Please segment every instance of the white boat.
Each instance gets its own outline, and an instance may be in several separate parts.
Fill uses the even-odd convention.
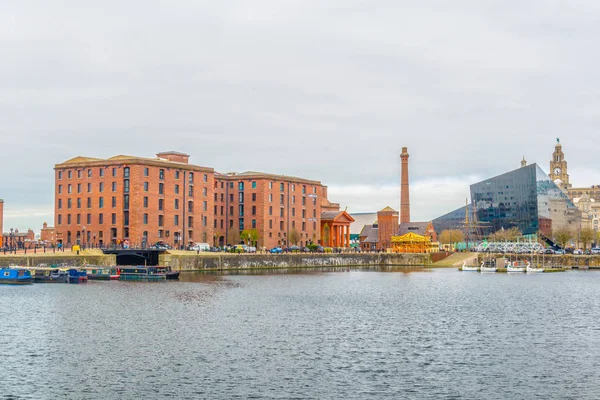
[[[485,273],[492,272],[496,273],[497,269],[492,263],[487,263],[484,261],[482,261],[480,269],[480,272]]]
[[[526,271],[527,273],[544,272],[544,269],[540,267],[532,267],[530,263],[528,261],[526,267]]]
[[[515,261],[515,263],[509,262],[508,262],[506,266],[507,272],[518,272],[520,273],[525,272],[526,268],[526,266]]]
[[[479,270],[478,266],[474,265],[468,266],[466,263],[466,261],[463,261],[462,270],[463,271],[477,271]]]

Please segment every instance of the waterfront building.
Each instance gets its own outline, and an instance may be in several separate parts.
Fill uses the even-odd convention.
[[[40,242],[46,246],[55,246],[56,244],[56,236],[54,227],[49,227],[47,223],[45,221],[40,232]]]
[[[321,236],[323,245],[330,247],[351,247],[350,226],[355,220],[345,211],[326,211],[321,214]]]
[[[541,233],[550,238],[556,229],[565,228],[575,231],[581,227],[581,213],[559,186],[536,164],[531,164],[506,173],[471,185],[471,202],[466,206],[433,220],[434,228],[438,232],[448,229],[465,229],[465,220],[470,220],[471,224],[468,229],[473,228],[479,238],[484,237],[503,228],[508,229],[515,226],[525,235]]]
[[[600,185],[593,185],[589,187],[572,187],[569,178],[567,162],[559,139],[557,139],[554,152],[549,164],[550,168],[549,177],[560,187],[566,192],[571,199],[580,198],[585,195],[596,202],[600,202]]]
[[[2,245],[0,247],[7,248],[12,248],[21,249],[30,248],[35,241],[35,235],[34,231],[30,229],[26,232],[19,232],[19,230],[11,228],[9,232],[4,232],[1,237],[2,237]]]
[[[582,228],[590,228],[597,232],[599,228],[600,224],[600,203],[594,199],[589,197],[586,193],[581,196],[573,199],[574,204],[577,206],[582,213]]]
[[[213,240],[215,245],[235,244],[241,241],[245,243],[250,242],[258,247],[292,246],[291,245],[305,246],[310,243],[320,243],[322,236],[321,218],[329,212],[339,212],[339,204],[329,202],[327,194],[327,188],[318,181],[289,176],[250,171],[241,173],[215,173],[213,227],[214,233]],[[241,232],[256,230],[258,240],[240,237]]]
[[[176,152],[163,152],[152,158],[121,155],[105,159],[86,157],[76,157],[55,166],[55,233],[57,242],[65,244],[86,244],[105,245],[109,244],[150,245],[161,240],[177,247],[189,242],[206,242],[212,235],[212,225],[208,223],[212,218],[213,198],[210,194],[214,185],[214,169],[188,163],[189,155]]]
[[[86,157],[76,157],[55,166],[55,214],[54,229],[55,241],[66,245],[77,244],[146,246],[160,241],[178,248],[197,242],[221,245],[252,242],[259,247],[296,244],[303,246],[310,242],[317,243],[321,240],[321,212],[339,211],[339,204],[327,200],[327,187],[317,181],[294,177],[256,172],[232,173],[218,173],[212,168],[188,163],[190,155],[177,152],[162,152],[151,158],[120,155],[106,159]],[[256,235],[241,237],[243,231],[256,230]]]
[[[427,238],[428,242],[432,243],[437,241],[437,235],[432,222],[405,222],[399,223],[399,213],[388,206],[377,213],[377,219],[375,223],[364,225],[359,237],[361,250],[366,251],[396,251],[407,250],[407,246],[398,245],[399,242],[413,237],[404,235],[411,234]],[[396,244],[393,243],[395,238]],[[405,237],[402,239],[398,238]]]

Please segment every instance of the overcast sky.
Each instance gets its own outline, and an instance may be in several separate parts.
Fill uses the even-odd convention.
[[[560,136],[574,186],[600,184],[599,142],[600,100],[599,38],[600,2],[596,0],[449,1],[357,0],[171,0],[37,1],[7,0],[0,8],[0,138],[2,171],[0,197],[5,199],[4,228],[39,229],[43,221],[53,222],[53,165],[76,156],[108,157],[119,154],[151,156],[160,151],[175,150],[191,153],[191,162],[224,172],[250,170],[294,175],[320,180],[329,187],[329,197],[352,212],[375,211],[388,205],[399,208],[399,154],[403,145],[409,147],[412,220],[429,220],[463,205],[471,183],[518,167],[523,155],[547,171],[556,138]]]

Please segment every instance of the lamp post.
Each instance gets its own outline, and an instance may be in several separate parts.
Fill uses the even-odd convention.
[[[10,235],[9,233],[10,239],[10,250],[14,251],[15,255],[16,253],[16,249],[14,247],[14,229],[12,228],[10,228]]]
[[[82,231],[83,239],[82,239],[84,250],[87,242],[86,241],[86,226],[84,226],[82,227]]]

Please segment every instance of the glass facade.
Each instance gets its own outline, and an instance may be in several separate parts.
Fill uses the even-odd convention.
[[[579,229],[581,221],[581,213],[568,197],[548,176],[536,163],[518,169],[474,184],[470,186],[471,200],[469,207],[469,224],[471,233],[480,237],[484,237],[503,228],[508,229],[516,226],[524,235],[536,234],[540,232],[551,238],[553,230],[565,227],[572,230]],[[446,229],[465,229],[466,207],[461,208],[438,218],[433,221],[434,227],[438,233]]]

